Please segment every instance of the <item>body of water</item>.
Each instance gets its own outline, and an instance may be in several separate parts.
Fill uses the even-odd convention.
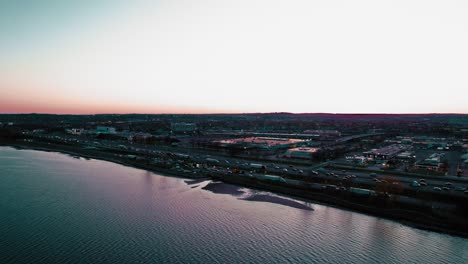
[[[468,263],[468,239],[416,229],[388,220],[326,206],[296,200],[266,192],[208,181],[198,181],[157,175],[149,172],[103,161],[71,157],[63,154],[0,147],[0,263]]]

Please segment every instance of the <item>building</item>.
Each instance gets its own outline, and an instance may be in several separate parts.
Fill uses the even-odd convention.
[[[341,134],[339,131],[335,130],[305,130],[304,133],[309,134],[317,135],[322,138],[336,138],[341,136]]]
[[[130,142],[143,143],[148,143],[149,140],[152,139],[153,136],[151,134],[147,133],[134,133],[134,134],[128,137]]]
[[[67,131],[67,132],[73,135],[81,135],[86,131],[82,128],[73,128],[68,130]]]
[[[385,130],[383,129],[370,129],[368,132],[368,133],[375,134],[381,133],[385,133]]]
[[[393,158],[398,154],[401,152],[408,150],[411,147],[407,145],[395,144],[393,144],[379,149],[375,149],[363,153],[364,156],[370,158],[377,160],[387,160]]]
[[[96,133],[101,134],[115,134],[116,132],[116,128],[114,127],[98,126],[97,125],[96,132]]]
[[[401,138],[401,143],[404,144],[412,144],[413,142],[414,141],[410,138],[403,138],[402,140]]]
[[[414,152],[406,151],[404,152],[402,152],[397,155],[396,158],[400,160],[409,161],[414,160],[416,157]]]
[[[463,160],[468,160],[468,154],[464,154],[460,156],[460,159]]]
[[[462,149],[464,153],[468,153],[468,144],[464,144],[462,147]]]
[[[360,165],[364,165],[368,163],[368,158],[363,156],[358,156],[354,155],[356,156],[346,156],[346,160],[349,162]]]
[[[315,152],[316,153],[319,149],[320,148],[304,147],[297,147],[299,148],[294,148],[290,149],[286,152],[286,156],[289,158],[308,159],[312,158]]]
[[[196,131],[197,127],[195,123],[171,123],[171,128],[172,132],[179,133],[183,133],[192,132]]]
[[[46,131],[43,129],[35,129],[34,128],[33,133],[38,134],[43,133]]]
[[[415,167],[419,169],[436,170],[440,170],[443,166],[444,162],[446,161],[444,153],[434,153],[427,158],[423,160],[416,163]]]
[[[293,148],[302,145],[307,144],[308,140],[298,139],[282,138],[260,137],[249,137],[245,138],[240,138],[216,140],[212,142],[221,147],[228,147],[249,149],[256,148],[271,150],[280,149],[284,149]]]

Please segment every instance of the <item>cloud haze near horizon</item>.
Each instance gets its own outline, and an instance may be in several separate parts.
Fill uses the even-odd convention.
[[[468,113],[468,1],[371,1],[243,0],[237,1],[215,0],[189,1],[51,1],[22,1],[0,2],[0,113],[33,112],[68,113],[194,113],[225,112],[320,112],[343,113]]]

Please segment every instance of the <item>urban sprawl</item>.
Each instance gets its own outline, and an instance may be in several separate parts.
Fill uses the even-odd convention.
[[[77,157],[100,158],[175,176],[220,181],[271,191],[328,203],[390,218],[417,223],[424,228],[467,234],[468,204],[468,117],[463,115],[354,115],[273,113],[267,114],[166,115],[0,115],[0,141],[2,145],[65,152]]]

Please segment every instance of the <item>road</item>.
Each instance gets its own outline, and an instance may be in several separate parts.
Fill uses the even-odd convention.
[[[371,176],[370,172],[354,171],[350,170],[346,171],[328,168],[321,170],[317,170],[317,175],[312,173],[317,166],[293,165],[286,165],[282,163],[264,162],[263,163],[241,158],[236,158],[217,155],[210,151],[201,151],[197,150],[193,151],[171,147],[150,145],[130,144],[124,141],[104,140],[98,140],[79,137],[35,136],[38,138],[49,140],[55,140],[87,146],[91,146],[118,152],[125,150],[131,151],[138,155],[144,155],[158,156],[167,158],[166,153],[177,153],[185,155],[189,155],[191,160],[196,163],[219,167],[229,170],[234,168],[245,171],[248,173],[255,173],[255,168],[250,164],[254,163],[264,165],[266,169],[267,174],[283,176],[287,178],[289,176],[305,176],[315,178],[321,181],[329,180],[338,181],[336,180],[349,181],[355,185],[361,185],[372,186],[376,185],[376,179],[381,179],[392,175],[385,172],[385,175],[378,173],[376,177]],[[416,180],[418,181],[425,177],[403,176],[392,176],[403,184],[404,188],[408,188],[417,189],[424,192],[437,193],[441,192],[460,197],[468,197],[463,191],[455,190],[456,187],[468,189],[468,179],[450,176],[440,176],[442,179],[426,178],[427,186],[415,187],[411,187],[411,183]],[[207,158],[219,161],[220,162],[212,163],[207,162]],[[171,161],[177,163],[177,155]],[[441,191],[435,190],[434,187],[440,187]],[[346,175],[354,175],[345,180]],[[449,190],[442,189],[444,187],[449,187]]]

